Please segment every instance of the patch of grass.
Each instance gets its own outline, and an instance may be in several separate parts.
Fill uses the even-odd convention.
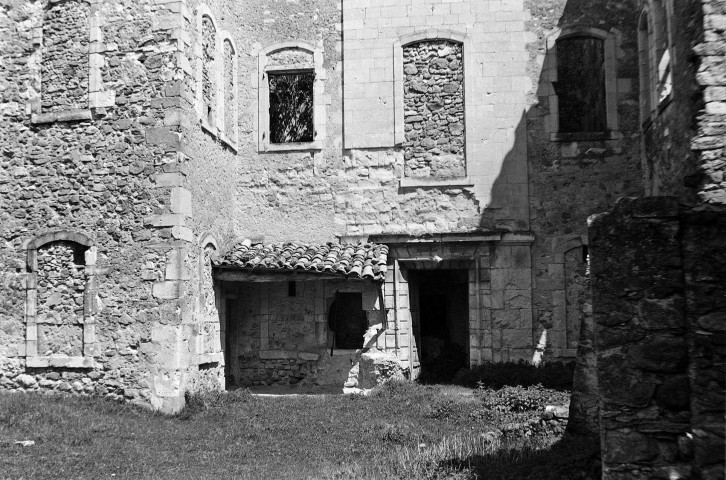
[[[75,479],[120,478],[164,478],[187,479],[223,478],[258,479],[334,479],[517,478],[521,477],[496,477],[496,472],[509,472],[513,467],[508,460],[534,457],[539,462],[556,460],[539,454],[556,446],[556,437],[522,438],[491,433],[501,425],[530,418],[531,412],[499,412],[485,408],[473,390],[452,386],[427,386],[392,382],[368,396],[339,396],[256,397],[245,391],[189,395],[187,407],[178,415],[168,416],[103,399],[32,394],[0,393],[0,478],[71,478]],[[483,461],[499,466],[480,476]],[[16,440],[35,440],[35,446],[23,447],[12,443]]]

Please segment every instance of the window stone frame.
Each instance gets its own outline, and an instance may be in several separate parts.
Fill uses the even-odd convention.
[[[274,152],[323,150],[326,134],[325,84],[326,76],[323,66],[323,50],[303,41],[294,40],[292,41],[276,42],[259,49],[258,56],[257,87],[258,91],[258,149],[259,153]],[[288,71],[305,71],[303,70],[313,71],[314,75],[313,92],[313,118],[314,138],[313,142],[296,142],[280,144],[274,144],[269,141],[270,136],[269,127],[269,78],[268,73],[284,73]],[[268,57],[272,54],[287,49],[292,50],[302,50],[311,54],[313,61],[310,65],[268,66]]]
[[[562,29],[558,29],[546,37],[546,53],[542,79],[544,84],[545,95],[548,99],[549,111],[545,118],[545,131],[550,134],[550,141],[608,140],[623,138],[620,130],[617,103],[618,92],[617,87],[617,68],[618,48],[621,36],[618,30],[613,28],[609,31],[586,27],[571,27]],[[587,132],[561,133],[559,127],[559,99],[555,92],[553,83],[558,82],[557,41],[573,36],[581,36],[597,38],[604,42],[605,95],[606,109],[606,132]]]
[[[221,100],[221,96],[220,87],[222,82],[221,75],[220,60],[222,56],[219,25],[215,17],[207,5],[202,4],[197,8],[196,23],[196,28],[197,40],[195,43],[194,53],[196,62],[195,73],[195,109],[198,118],[203,129],[216,137],[218,136],[218,130],[220,111],[223,107]],[[214,124],[210,124],[204,112],[203,88],[203,73],[204,69],[203,46],[203,25],[204,17],[207,17],[211,22],[215,30],[214,60],[210,67],[212,88],[215,92],[215,100],[213,120]]]
[[[238,54],[239,51],[235,42],[231,35],[226,29],[219,33],[222,57],[221,58],[222,67],[220,68],[222,81],[220,90],[221,96],[222,109],[219,114],[220,119],[218,125],[219,138],[236,152],[238,151],[239,139],[239,113]],[[233,56],[233,70],[232,74],[233,78],[233,103],[231,106],[234,123],[232,131],[232,138],[227,137],[226,112],[227,106],[224,94],[225,87],[224,68],[224,48],[225,42],[229,42],[232,48]]]
[[[660,10],[655,6],[656,0],[647,0],[639,13],[638,30],[639,79],[640,89],[640,121],[642,130],[647,130],[654,120],[671,101],[673,97],[672,81],[672,72],[676,62],[671,20],[674,12],[673,0],[658,0],[661,6]],[[658,44],[661,40],[659,35],[662,30],[660,21],[665,24],[665,49],[659,62],[658,58]],[[661,85],[667,82],[669,76],[671,88],[667,95],[661,97]],[[645,16],[647,27],[644,35],[640,27]],[[642,103],[643,92],[647,92],[649,104]],[[643,68],[644,64],[648,66],[646,72]],[[662,14],[662,18],[659,18],[658,13]]]
[[[238,130],[238,121],[235,122],[233,138],[227,138],[225,126],[224,69],[224,42],[229,41],[234,51],[233,70],[234,95],[233,118],[237,121],[239,110],[238,73],[238,58],[239,50],[234,40],[228,31],[220,28],[220,25],[210,8],[205,4],[201,4],[197,7],[196,20],[196,28],[197,40],[194,45],[194,55],[196,62],[194,73],[195,90],[194,95],[194,107],[197,117],[202,129],[231,149],[234,153],[238,152],[239,135]],[[214,125],[210,124],[204,112],[203,87],[203,21],[204,17],[210,18],[215,30],[214,62],[210,65],[210,69],[213,74],[211,81],[215,92],[214,113],[213,117]]]
[[[213,285],[213,290],[215,294],[215,304],[218,314],[218,320],[220,331],[220,345],[221,351],[217,352],[208,352],[204,351],[201,324],[197,325],[198,330],[195,340],[196,365],[219,365],[224,366],[224,360],[225,322],[222,321],[222,306],[223,302],[219,285]],[[215,236],[211,233],[204,233],[201,237],[198,243],[199,248],[198,269],[199,291],[203,291],[203,287],[204,269],[213,267],[205,263],[205,249],[210,247],[218,255],[220,251],[220,245]],[[196,308],[200,313],[204,307],[201,301],[201,296],[196,299],[197,304]]]
[[[394,104],[394,145],[399,148],[405,141],[404,74],[404,47],[419,42],[442,40],[462,44],[464,104],[464,163],[466,173],[464,177],[449,179],[426,179],[407,177],[402,173],[399,182],[400,188],[441,187],[471,187],[475,184],[469,176],[471,169],[469,165],[470,157],[470,152],[474,151],[472,135],[468,133],[469,127],[476,121],[471,110],[466,107],[472,97],[471,64],[472,57],[470,36],[464,33],[441,29],[429,29],[401,36],[393,43],[393,53],[394,65],[393,72]]]
[[[68,230],[62,230],[44,234],[29,240],[23,245],[27,255],[27,264],[25,314],[26,337],[25,348],[26,368],[58,367],[73,368],[96,368],[96,363],[94,359],[96,339],[95,334],[96,293],[97,287],[96,277],[98,272],[96,267],[97,251],[94,241],[89,237],[81,233]],[[42,356],[38,355],[37,346],[38,333],[37,312],[37,291],[38,249],[50,243],[61,241],[71,242],[86,247],[84,255],[86,284],[84,295],[84,302],[82,326],[82,356],[68,356],[62,355]]]
[[[106,45],[103,40],[103,32],[102,28],[105,24],[105,19],[101,13],[101,0],[78,0],[79,3],[85,3],[89,5],[88,24],[89,45],[88,60],[88,103],[87,108],[77,109],[70,109],[54,112],[42,113],[42,64],[43,42],[43,20],[45,6],[41,7],[32,29],[32,51],[28,60],[30,83],[36,87],[36,91],[30,95],[26,103],[26,108],[32,124],[44,124],[58,122],[83,121],[93,120],[94,114],[92,110],[115,106],[115,91],[105,89],[102,78],[102,69],[105,64],[104,55]]]

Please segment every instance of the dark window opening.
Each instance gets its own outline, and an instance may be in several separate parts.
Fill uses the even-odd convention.
[[[330,329],[334,334],[334,348],[341,349],[359,349],[363,347],[363,343],[365,332],[367,328],[367,321],[366,314],[362,307],[362,293],[342,293],[338,292],[330,308],[328,318],[328,325]]]
[[[73,263],[77,266],[85,266],[85,255],[86,249],[81,246],[77,246],[73,251]]]
[[[314,138],[313,107],[313,93],[314,73],[310,71],[289,73],[269,73],[269,121],[270,143],[277,144],[304,142],[312,142]]]
[[[292,281],[288,282],[288,296],[291,297],[295,297],[296,295],[296,283],[295,281]]]
[[[597,38],[581,36],[575,36],[562,39],[557,42],[557,64],[558,82],[554,84],[559,106],[559,132],[564,133],[593,132],[603,132],[607,130],[605,87],[604,41]]]

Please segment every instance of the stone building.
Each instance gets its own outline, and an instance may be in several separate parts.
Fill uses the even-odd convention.
[[[1,81],[0,166],[0,388],[45,389],[110,395],[173,412],[184,404],[184,391],[239,385],[310,383],[367,388],[393,371],[414,379],[446,360],[462,367],[489,361],[571,359],[575,357],[581,321],[591,313],[586,268],[588,215],[609,209],[618,197],[643,194],[644,183],[654,192],[668,184],[673,168],[651,162],[641,169],[641,142],[664,145],[651,134],[640,136],[638,10],[636,0],[289,0],[285,1],[179,0],[30,0],[0,2]]]
[[[589,218],[590,260],[594,325],[586,329],[592,335],[582,356],[585,398],[599,397],[599,415],[604,479],[724,479],[726,380],[726,275],[726,194],[724,146],[726,135],[726,71],[723,60],[726,49],[726,3],[719,1],[682,2],[675,0],[640,0],[638,18],[639,85],[644,191],[640,198],[619,199],[611,210]],[[592,403],[575,401],[575,405],[597,418]]]

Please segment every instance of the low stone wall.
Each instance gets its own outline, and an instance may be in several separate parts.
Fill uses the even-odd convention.
[[[672,197],[649,197],[641,199],[621,199],[611,212],[591,217],[589,228],[598,385],[601,400],[600,421],[603,462],[603,479],[688,478],[723,479],[724,463],[724,396],[725,390],[724,353],[726,349],[726,275],[723,268],[726,258],[726,209],[715,207],[684,208]]]
[[[262,385],[294,385],[305,379],[311,379],[316,375],[318,355],[309,353],[281,352],[272,355],[266,352],[260,352],[260,358],[243,362],[241,367],[239,384],[243,386]]]

